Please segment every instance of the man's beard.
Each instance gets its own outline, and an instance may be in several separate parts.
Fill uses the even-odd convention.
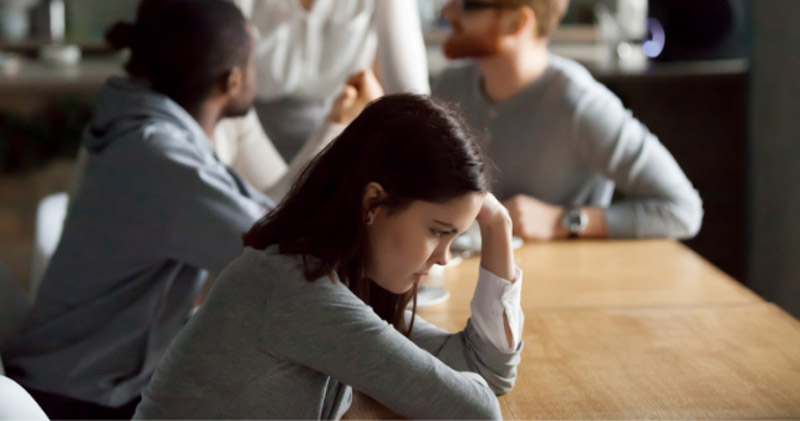
[[[495,56],[503,52],[503,46],[500,38],[498,35],[498,28],[494,28],[483,36],[471,35],[466,35],[462,32],[451,32],[443,46],[443,51],[445,56],[450,59],[475,58],[481,58]]]
[[[222,118],[233,118],[244,117],[251,109],[253,107],[254,101],[251,101],[240,104],[232,104],[227,106],[223,111]]]

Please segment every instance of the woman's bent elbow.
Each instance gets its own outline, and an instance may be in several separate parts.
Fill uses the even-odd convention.
[[[489,386],[493,393],[497,396],[501,396],[511,391],[515,385],[516,377],[516,373],[511,373],[511,375],[503,377],[498,376],[493,378],[486,379]]]

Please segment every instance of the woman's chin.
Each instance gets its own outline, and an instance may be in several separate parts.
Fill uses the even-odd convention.
[[[413,277],[410,281],[406,282],[394,282],[387,287],[387,285],[383,285],[379,283],[381,287],[394,294],[401,295],[406,293],[412,290],[414,284]]]

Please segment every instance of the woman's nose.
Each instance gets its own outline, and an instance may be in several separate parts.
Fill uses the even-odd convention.
[[[450,256],[449,248],[447,244],[446,244],[437,248],[434,252],[432,256],[432,263],[444,266],[449,262]]]

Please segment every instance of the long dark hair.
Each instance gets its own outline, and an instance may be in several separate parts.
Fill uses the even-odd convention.
[[[130,48],[131,56],[125,68],[130,75],[148,80],[152,85],[153,89],[171,98],[191,113],[209,95],[215,84],[224,82],[234,66],[246,67],[252,40],[246,29],[246,21],[240,10],[227,0],[142,0],[139,6],[135,24],[117,22],[106,34],[106,41],[115,49]]]
[[[310,281],[335,274],[354,293],[374,309],[378,315],[408,336],[414,324],[405,327],[404,310],[413,298],[416,311],[416,285],[407,293],[398,295],[385,290],[366,277],[365,270],[366,229],[362,202],[365,186],[371,182],[378,182],[388,195],[380,205],[392,212],[400,211],[416,200],[441,203],[471,192],[485,193],[489,188],[488,163],[476,137],[459,115],[445,105],[427,97],[404,94],[387,96],[372,103],[322,152],[303,171],[282,203],[258,222],[243,237],[245,246],[261,249],[277,244],[282,254],[302,254],[305,265],[305,276]]]

